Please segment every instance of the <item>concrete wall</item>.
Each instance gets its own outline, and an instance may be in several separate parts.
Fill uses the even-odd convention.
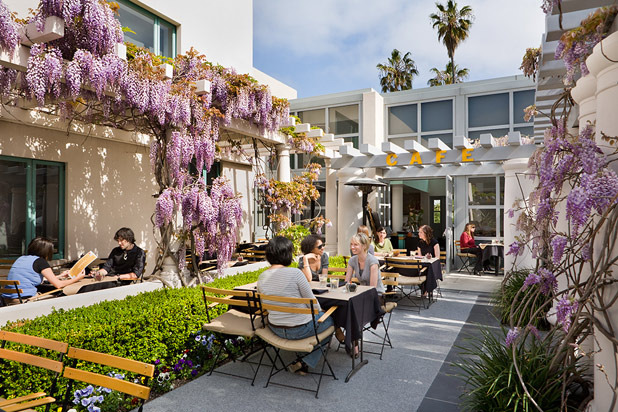
[[[146,273],[153,268],[155,247],[151,219],[155,202],[152,196],[156,191],[150,168],[148,148],[141,145],[77,134],[68,134],[63,131],[31,126],[0,120],[0,155],[37,159],[64,163],[66,168],[65,228],[66,258],[75,260],[80,255],[91,250],[101,257],[106,257],[117,244],[113,239],[116,230],[124,226],[132,228],[135,233],[137,245],[148,250]]]
[[[255,218],[254,211],[255,206],[254,197],[254,183],[255,174],[252,170],[251,166],[222,161],[222,175],[226,177],[236,192],[242,194],[241,203],[243,212],[242,217],[242,222],[237,235],[237,242],[253,241],[252,236]]]

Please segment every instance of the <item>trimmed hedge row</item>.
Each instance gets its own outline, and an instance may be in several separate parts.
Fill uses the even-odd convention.
[[[66,342],[71,346],[115,355],[153,364],[158,359],[165,364],[173,364],[183,353],[190,334],[200,330],[207,318],[200,287],[175,289],[163,289],[128,297],[122,300],[101,302],[91,306],[68,310],[56,310],[49,315],[26,321],[10,323],[1,329]],[[1,361],[2,379],[0,379],[0,393],[10,397],[24,395],[31,389],[50,387],[51,375],[40,369],[17,363]],[[256,281],[263,269],[214,280],[210,286],[226,289],[232,289],[236,286]],[[216,316],[218,312],[210,312]]]

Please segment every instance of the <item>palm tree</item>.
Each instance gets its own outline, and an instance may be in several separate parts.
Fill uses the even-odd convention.
[[[419,75],[415,63],[411,58],[411,53],[407,52],[402,56],[398,49],[393,49],[391,56],[386,64],[382,64],[380,63],[376,66],[379,71],[380,84],[383,92],[391,92],[412,89],[412,80],[414,76]]]
[[[448,55],[451,61],[452,78],[456,78],[455,71],[454,54],[455,50],[467,37],[474,17],[470,6],[464,6],[459,10],[456,2],[452,0],[448,0],[446,6],[439,3],[435,3],[439,13],[434,13],[429,16],[432,22],[432,27],[438,31],[438,39],[443,42],[447,49]]]
[[[461,69],[456,65],[455,66],[454,71],[452,67],[451,62],[448,62],[444,71],[442,71],[434,67],[430,71],[436,76],[428,80],[427,84],[432,87],[437,86],[449,84],[460,83],[469,76],[469,69],[465,68]],[[455,73],[455,79],[453,82],[453,73]]]

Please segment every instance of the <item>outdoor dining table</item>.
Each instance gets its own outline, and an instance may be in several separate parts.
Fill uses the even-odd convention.
[[[352,367],[345,379],[345,383],[363,366],[368,363],[363,354],[363,330],[366,325],[376,326],[380,316],[384,313],[381,307],[381,303],[375,287],[358,285],[355,292],[347,292],[344,285],[334,290],[320,286],[319,282],[311,281],[311,286],[323,312],[334,306],[338,306],[331,316],[336,327],[345,328],[345,347],[354,354],[354,342],[359,340],[359,361],[352,355]],[[234,289],[247,290],[256,290],[257,281],[250,284],[238,286]]]
[[[67,286],[62,289],[62,293],[67,296],[78,294],[115,287],[118,286],[118,276],[105,276],[103,280],[97,281],[93,278],[84,278],[77,282]]]
[[[495,264],[495,275],[497,276],[499,273],[500,262],[504,257],[504,244],[498,244],[490,243],[492,244],[486,243],[488,244],[481,244],[479,245],[482,250],[482,261],[484,262],[489,260],[493,260],[494,257],[496,261]]]

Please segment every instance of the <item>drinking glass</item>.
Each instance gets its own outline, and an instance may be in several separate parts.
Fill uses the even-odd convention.
[[[319,283],[322,288],[326,287],[327,281],[327,275],[321,274],[319,274]]]

